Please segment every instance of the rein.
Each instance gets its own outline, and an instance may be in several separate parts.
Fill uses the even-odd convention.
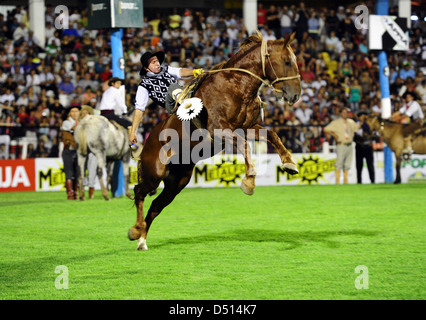
[[[267,40],[262,40],[261,49],[261,56],[263,76],[266,78],[266,74],[265,69],[266,64],[265,60],[267,59],[276,78],[273,82],[268,82],[263,79],[257,75],[248,70],[239,68],[227,68],[207,71],[207,73],[215,73],[223,71],[235,71],[244,72],[252,76],[273,90],[279,92],[283,92],[283,90],[277,89],[272,86],[277,82],[284,81],[296,79],[300,79],[300,75],[284,77],[278,78],[270,60],[270,56],[267,49]]]

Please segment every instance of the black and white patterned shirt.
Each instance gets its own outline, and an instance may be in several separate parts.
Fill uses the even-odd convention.
[[[181,68],[176,68],[165,65],[163,65],[160,72],[157,74],[150,72],[143,76],[142,77],[136,95],[135,108],[144,111],[147,105],[150,98],[157,104],[165,108],[165,100],[169,86],[177,80],[181,78],[180,73]]]

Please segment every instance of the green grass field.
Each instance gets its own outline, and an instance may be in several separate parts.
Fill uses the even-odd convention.
[[[244,195],[239,188],[185,189],[175,200],[153,223],[147,242],[149,248],[147,252],[136,251],[137,244],[128,240],[127,231],[135,223],[136,211],[132,201],[122,198],[107,202],[101,199],[100,191],[96,193],[96,199],[83,202],[66,200],[65,192],[27,193],[0,193],[0,240],[0,298],[9,300],[22,299],[74,299],[223,300],[346,299],[426,299],[425,278],[425,197],[426,184],[413,185],[359,185],[335,186],[258,187],[252,197]],[[54,273],[57,266],[65,266],[68,270],[68,289],[57,289],[55,282],[62,273]],[[368,289],[357,289],[355,283],[358,276],[368,276]],[[368,267],[368,274],[354,272],[358,266]],[[152,202],[152,197],[147,199],[145,209]]]

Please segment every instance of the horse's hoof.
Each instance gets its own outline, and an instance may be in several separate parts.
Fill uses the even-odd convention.
[[[247,185],[245,180],[243,180],[240,187],[241,187],[242,191],[246,194],[249,195],[253,195],[254,193],[254,187],[249,186]]]
[[[137,250],[142,251],[147,251],[148,249],[147,245],[146,244],[146,239],[140,238],[138,240],[138,245]]]
[[[85,201],[85,197],[80,197],[80,199],[79,197],[80,201]]]
[[[300,172],[297,169],[297,168],[296,164],[290,163],[284,163],[283,166],[284,171],[285,171],[290,174],[292,175],[297,174]]]

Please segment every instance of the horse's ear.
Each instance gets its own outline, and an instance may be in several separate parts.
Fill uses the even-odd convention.
[[[284,47],[289,46],[294,39],[295,37],[296,32],[291,33],[293,34],[287,34],[286,38],[284,40]]]

